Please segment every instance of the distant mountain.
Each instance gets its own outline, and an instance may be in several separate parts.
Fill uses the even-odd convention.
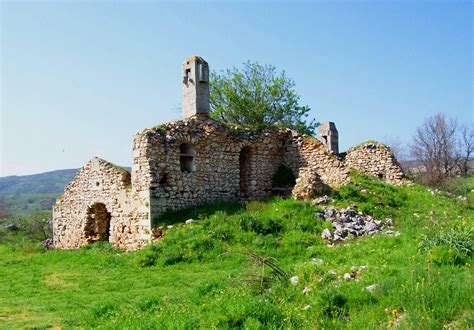
[[[63,170],[59,170],[37,174],[32,175],[0,177],[0,197],[7,196],[33,194],[62,194],[65,187],[73,178],[79,169],[65,169]]]
[[[46,212],[50,213],[52,206],[55,202],[57,197],[62,194],[66,185],[72,180],[79,169],[66,169],[64,170],[59,170],[32,175],[0,177],[0,218],[6,218],[10,216],[17,216],[28,215],[40,212]]]
[[[32,175],[0,177],[0,221],[4,218],[29,215],[40,212],[45,212],[50,214],[52,206],[55,202],[58,196],[62,194],[67,184],[72,180],[79,169],[65,169],[36,174]],[[129,167],[124,168],[130,171]]]

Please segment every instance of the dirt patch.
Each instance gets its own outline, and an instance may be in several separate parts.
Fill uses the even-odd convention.
[[[44,278],[43,282],[47,285],[49,286],[60,287],[70,287],[77,286],[76,282],[75,284],[70,281],[74,278],[72,275],[66,274],[57,273],[53,273],[53,274],[48,275]]]

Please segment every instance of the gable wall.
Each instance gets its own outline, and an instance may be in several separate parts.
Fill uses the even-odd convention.
[[[88,208],[95,203],[103,203],[111,214],[109,240],[112,244],[125,248],[136,241],[137,230],[130,222],[129,216],[130,208],[129,193],[126,189],[130,179],[129,174],[116,168],[102,159],[94,158],[83,166],[75,177],[66,188],[64,193],[57,201],[53,208],[53,238],[55,247],[64,248],[77,248],[87,243],[85,236],[85,223]]]

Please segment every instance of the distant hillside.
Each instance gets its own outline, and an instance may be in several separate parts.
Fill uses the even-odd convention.
[[[79,169],[67,169],[63,170],[59,170],[37,174],[32,175],[0,177],[0,196],[26,195],[27,194],[61,194],[66,186],[73,178]]]
[[[10,216],[22,216],[29,215],[40,212],[50,213],[52,206],[55,202],[57,197],[62,194],[67,184],[72,180],[79,169],[65,169],[63,170],[57,170],[33,175],[17,176],[0,177],[0,219],[6,218]],[[130,170],[129,166],[124,168]]]

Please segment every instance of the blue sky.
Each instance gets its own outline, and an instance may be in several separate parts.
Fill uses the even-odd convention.
[[[208,2],[104,1],[23,2],[1,1],[1,126],[0,175],[29,174],[58,169],[80,167],[94,155],[121,165],[131,165],[131,147],[133,135],[142,129],[180,117],[181,89],[181,62],[190,54],[202,55],[215,71],[239,65],[248,60],[274,65],[294,80],[302,102],[312,108],[311,115],[319,121],[334,121],[339,129],[341,150],[369,139],[383,140],[392,136],[408,142],[414,131],[426,117],[441,112],[464,123],[473,122],[473,6],[471,1],[276,1],[245,2],[231,1]]]

